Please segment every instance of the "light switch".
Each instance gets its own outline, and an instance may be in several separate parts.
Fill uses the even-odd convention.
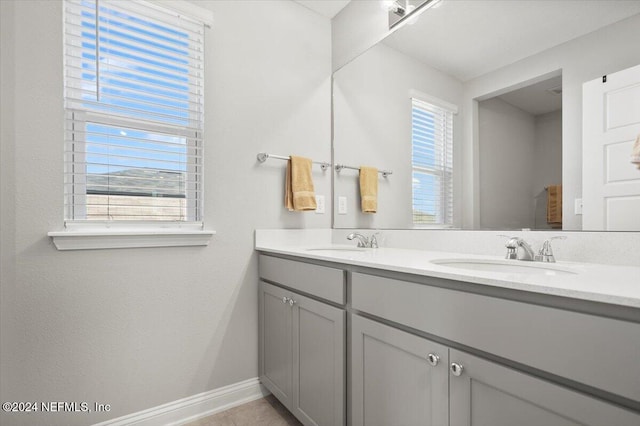
[[[338,199],[338,214],[342,215],[346,215],[347,213],[347,197],[345,196],[339,196]]]
[[[325,212],[325,199],[324,195],[316,195],[316,204],[317,206],[315,212],[317,214],[324,214]]]
[[[583,206],[582,199],[580,198],[576,198],[575,201],[574,213],[577,215],[582,215],[583,213]]]

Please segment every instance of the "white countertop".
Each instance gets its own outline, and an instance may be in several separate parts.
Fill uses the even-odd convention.
[[[640,308],[640,267],[568,262],[559,262],[551,264],[539,264],[562,270],[574,272],[574,274],[553,275],[467,270],[433,263],[431,262],[444,259],[453,260],[459,259],[504,262],[502,257],[409,249],[391,248],[365,249],[361,251],[322,250],[308,250],[320,248],[344,248],[348,246],[328,244],[302,245],[290,241],[278,242],[272,241],[257,241],[255,249],[259,251],[338,263],[454,280],[505,288],[631,307]],[[514,264],[523,266],[532,263],[513,260]]]

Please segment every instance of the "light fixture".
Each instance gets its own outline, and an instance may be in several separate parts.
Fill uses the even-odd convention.
[[[386,11],[391,12],[395,14],[400,16],[404,16],[406,12],[406,7],[401,4],[399,0],[382,0],[381,3],[381,8]]]
[[[444,0],[385,0],[381,2],[381,6],[383,9],[388,11],[389,23],[389,29],[396,27],[401,23],[411,25],[415,23],[419,14],[429,8],[435,8],[441,6]],[[413,16],[409,18],[412,14]]]

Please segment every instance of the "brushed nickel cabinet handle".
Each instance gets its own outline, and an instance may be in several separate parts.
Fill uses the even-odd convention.
[[[458,377],[461,376],[462,373],[464,369],[463,365],[453,362],[450,366],[450,370],[454,376]]]
[[[437,366],[438,363],[440,358],[437,354],[429,353],[427,357],[427,359],[430,365],[433,366]]]

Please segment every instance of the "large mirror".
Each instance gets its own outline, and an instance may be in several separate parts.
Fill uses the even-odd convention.
[[[609,151],[618,153],[611,169],[618,169],[625,202],[616,204],[620,219],[612,214],[601,222],[585,221],[584,230],[640,230],[640,171],[629,161],[634,138],[640,131],[640,81],[625,83],[630,90],[617,89],[625,121],[625,136],[618,136],[615,149],[583,150],[583,124],[593,121],[604,122],[602,108],[583,108],[583,93],[592,81],[640,65],[640,1],[590,0],[526,1],[442,0],[390,34],[333,73],[333,162],[356,168],[363,165],[394,172],[378,179],[377,213],[361,213],[358,171],[346,168],[334,173],[334,227],[385,229],[448,228],[463,229],[583,229],[583,205],[594,206],[591,188],[583,188],[584,175],[596,173],[590,165],[607,161]],[[603,191],[598,192],[597,209],[608,209]]]

